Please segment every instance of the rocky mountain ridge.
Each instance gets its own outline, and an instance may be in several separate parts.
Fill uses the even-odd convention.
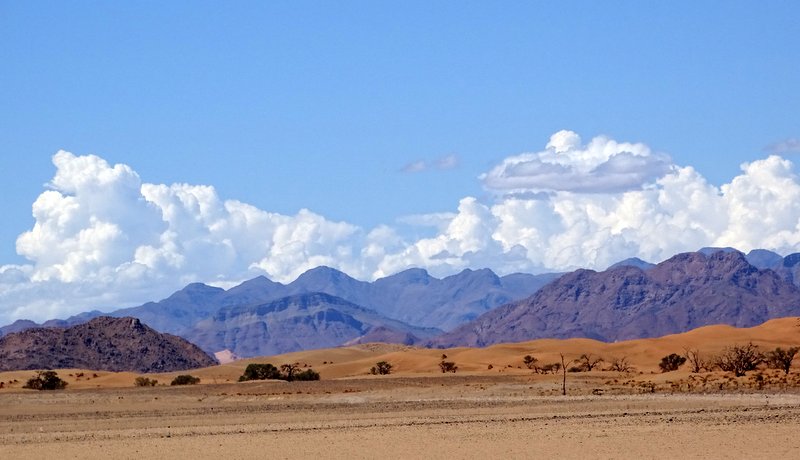
[[[177,336],[160,333],[143,324],[137,318],[127,317],[120,318],[98,317],[85,323],[67,328],[32,328],[0,337],[0,370],[79,368],[110,371],[167,372],[216,365],[217,361],[196,346]]]
[[[679,254],[653,267],[644,270],[636,266],[624,265],[601,272],[578,270],[563,276],[526,299],[500,307],[429,342],[433,346],[484,346],[496,343],[546,338],[584,337],[607,341],[660,336],[685,331],[709,324],[727,324],[739,327],[755,326],[769,319],[800,314],[800,289],[782,274],[771,269],[761,269],[749,263],[745,255],[737,251],[720,250]]]

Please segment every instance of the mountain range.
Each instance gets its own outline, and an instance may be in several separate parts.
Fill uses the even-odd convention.
[[[216,365],[217,361],[195,345],[179,337],[168,334],[159,333],[132,317],[114,318],[101,316],[82,324],[66,328],[52,327],[48,328],[36,327],[8,334],[0,338],[0,371],[30,369],[52,369],[75,368],[112,371],[167,372]]]
[[[793,266],[782,257],[778,269],[760,268],[750,263],[745,255],[735,250],[710,248],[699,252],[679,254],[655,266],[642,268],[635,264],[622,264],[601,272],[578,270],[563,276],[543,288],[529,298],[502,306],[430,341],[428,345],[442,347],[465,346],[485,346],[502,342],[511,342],[543,338],[561,338],[584,337],[608,342],[612,341],[659,336],[686,331],[705,325],[726,324],[741,327],[755,326],[769,319],[800,314],[800,288],[793,283]],[[757,253],[759,259],[755,262],[778,266],[778,259],[770,260],[762,253]]]
[[[197,283],[190,284],[163,300],[107,313],[88,312],[63,320],[46,321],[42,326],[61,327],[79,324],[99,315],[135,317],[156,330],[181,336],[211,352],[228,350],[242,357],[356,343],[367,337],[374,341],[399,341],[410,344],[418,344],[445,330],[458,326],[500,305],[529,296],[559,274],[513,274],[500,277],[489,269],[469,270],[441,279],[433,277],[421,269],[411,269],[371,282],[360,281],[330,267],[317,267],[306,272],[289,284],[276,283],[261,275],[228,290]],[[37,326],[33,321],[20,320],[0,329],[0,335]]]
[[[360,281],[326,266],[311,269],[287,285],[260,276],[227,290],[194,282],[165,299],[111,312],[106,315],[135,317],[158,331],[179,335],[210,353],[224,352],[246,357],[369,342],[386,342],[437,347],[478,346],[540,338],[586,337],[606,341],[659,336],[713,324],[727,324],[741,327],[756,325],[769,319],[800,314],[800,253],[783,257],[771,251],[755,250],[746,255],[732,248],[704,248],[696,252],[679,254],[656,265],[633,257],[617,263],[602,272],[581,269],[567,274],[498,276],[490,270],[468,270],[439,280],[422,269],[411,269],[371,282]],[[62,327],[83,323],[103,313],[94,311],[43,324],[47,326]],[[0,329],[0,336],[39,325],[22,319]]]

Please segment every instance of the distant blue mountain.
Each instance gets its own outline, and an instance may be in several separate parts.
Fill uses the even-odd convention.
[[[612,269],[625,266],[634,267],[644,270],[647,270],[656,266],[655,264],[644,261],[641,259],[636,257],[632,257],[621,261],[614,264],[608,267],[609,270]]]
[[[308,270],[290,284],[276,283],[260,275],[228,290],[197,283],[191,284],[160,301],[114,311],[105,315],[118,317],[132,316],[159,331],[179,335],[211,352],[221,351],[215,347],[224,346],[242,357],[269,351],[292,351],[321,344],[330,345],[340,339],[339,344],[369,339],[413,343],[471,320],[500,305],[530,296],[547,283],[558,278],[558,274],[533,275],[515,274],[500,277],[490,270],[467,270],[439,280],[422,269],[411,269],[371,282],[359,281],[338,270],[324,266]],[[264,305],[292,298],[292,305],[303,305],[313,298],[318,305],[314,311],[298,308],[292,319],[278,328],[291,336],[287,324],[294,324],[298,334],[309,338],[305,342],[276,335],[276,316],[261,317],[256,312],[263,311]],[[45,326],[64,327],[82,323],[102,314],[98,312],[88,312],[63,320],[46,321]],[[33,322],[18,322],[0,329],[0,334],[36,326]],[[321,336],[311,341],[314,329]],[[229,317],[235,312],[235,321]]]

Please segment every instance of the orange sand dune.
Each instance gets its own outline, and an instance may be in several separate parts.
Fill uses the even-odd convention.
[[[612,359],[625,357],[637,372],[657,372],[660,358],[671,353],[682,354],[685,349],[696,349],[708,358],[730,345],[752,342],[765,351],[780,347],[800,346],[800,317],[789,317],[769,321],[756,327],[742,328],[720,325],[703,327],[684,333],[649,339],[643,339],[612,343],[606,343],[588,339],[544,339],[518,343],[500,344],[485,348],[428,349],[386,344],[370,344],[339,348],[303,351],[274,356],[250,358],[216,366],[188,371],[147,375],[161,384],[168,384],[176,375],[188,373],[200,377],[202,383],[216,383],[235,382],[249,363],[271,363],[277,365],[296,362],[317,370],[323,379],[362,377],[369,374],[369,370],[377,361],[387,361],[394,365],[392,374],[414,376],[429,374],[440,374],[439,363],[444,355],[458,366],[458,374],[530,373],[522,363],[524,355],[533,355],[542,364],[558,362],[562,352],[569,361],[585,353],[601,357],[607,362]],[[70,369],[59,370],[59,375],[67,381],[70,389],[131,386],[135,377],[140,374]],[[18,388],[22,383],[8,384],[12,380],[23,382],[31,375],[31,371],[0,372],[0,382],[6,382],[6,388]]]

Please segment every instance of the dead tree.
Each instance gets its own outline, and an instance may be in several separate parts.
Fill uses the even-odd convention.
[[[765,357],[770,368],[783,370],[788,376],[793,361],[796,354],[800,351],[800,347],[791,347],[785,350],[779,347],[774,350],[767,353]]]
[[[684,348],[684,356],[689,364],[692,373],[699,373],[705,370],[709,370],[709,364],[701,355],[698,349],[694,349]]]
[[[561,361],[560,365],[563,373],[562,380],[562,395],[566,396],[566,379],[567,367],[574,362],[574,360],[570,360],[567,362],[563,353],[560,353],[560,357]]]

